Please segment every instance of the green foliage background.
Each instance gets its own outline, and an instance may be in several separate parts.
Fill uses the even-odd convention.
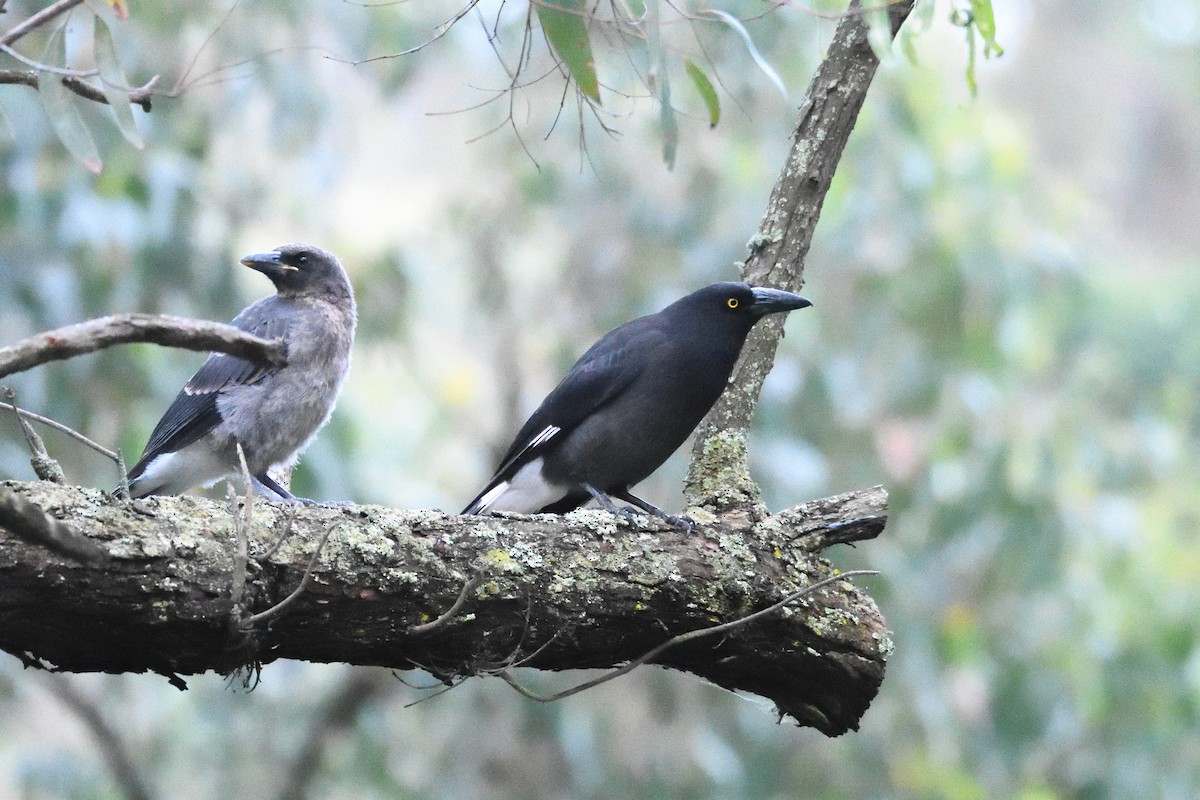
[[[858,732],[834,740],[779,724],[764,703],[651,668],[550,707],[531,705],[497,681],[474,681],[410,707],[433,691],[370,676],[371,700],[346,728],[331,729],[309,795],[333,798],[1194,798],[1200,794],[1200,489],[1198,485],[1200,165],[1197,60],[1200,20],[1192,3],[1170,0],[1113,5],[1052,0],[999,5],[995,23],[1004,58],[976,64],[977,97],[963,78],[968,54],[946,4],[918,8],[904,40],[883,65],[829,197],[806,273],[815,308],[794,315],[755,424],[752,463],[772,508],[879,482],[892,491],[893,519],[881,539],[833,554],[841,566],[881,569],[870,585],[898,642],[883,689]],[[461,114],[510,82],[485,36],[498,10],[491,6],[416,55],[353,66],[324,56],[359,59],[413,46],[458,9],[452,4],[363,6],[315,1],[218,9],[190,3],[135,4],[117,42],[129,78],[201,79],[137,119],[148,146],[132,150],[99,108],[83,109],[106,164],[94,178],[64,153],[30,89],[4,86],[0,99],[10,132],[0,147],[0,342],[107,312],[141,310],[226,319],[270,288],[236,258],[291,240],[308,240],[339,252],[353,275],[362,314],[355,362],[337,414],[302,461],[295,488],[313,497],[457,510],[487,476],[497,450],[569,363],[603,331],[710,281],[731,278],[782,165],[798,103],[835,24],[788,6],[745,24],[790,91],[785,103],[730,32],[714,22],[667,26],[664,45],[692,55],[699,40],[722,102],[720,125],[677,66],[678,146],[674,170],[664,169],[658,115],[632,72],[654,58],[635,42],[628,58],[593,34],[608,134],[569,97],[552,131],[563,86],[557,74],[511,95],[514,125],[472,142],[510,113],[509,96]],[[113,722],[156,797],[272,796],[280,791],[325,703],[360,669],[277,662],[252,693],[202,675],[181,695],[157,677],[34,675],[0,658],[0,797],[124,797],[94,740],[54,687],[68,680]],[[22,403],[134,455],[200,356],[138,345],[39,369],[10,380]],[[46,440],[75,482],[108,487],[116,475],[99,457],[51,434]],[[23,444],[10,419],[0,417],[0,476],[31,478]],[[643,486],[649,500],[678,508],[681,455]],[[502,13],[498,49],[513,65],[524,11]],[[530,79],[552,63],[537,30]],[[726,7],[746,19],[766,10],[747,0]],[[535,685],[558,686],[573,676],[526,675]]]

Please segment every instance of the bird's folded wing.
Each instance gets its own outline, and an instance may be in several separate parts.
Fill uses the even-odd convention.
[[[217,399],[221,392],[234,387],[253,384],[272,372],[272,368],[258,365],[227,354],[212,353],[179,393],[156,426],[140,460],[130,472],[130,477],[137,477],[157,455],[184,449],[221,423],[221,418],[217,406]],[[288,324],[277,316],[266,317],[252,305],[232,321],[236,327],[263,338],[271,339],[283,337]]]
[[[666,338],[661,331],[651,328],[632,327],[627,325],[612,332],[592,346],[526,422],[503,459],[490,484],[508,477],[523,465],[533,460],[563,432],[569,432],[585,419],[621,395],[643,371],[654,349]]]

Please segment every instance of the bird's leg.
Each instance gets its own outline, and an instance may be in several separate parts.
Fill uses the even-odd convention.
[[[598,502],[602,509],[616,516],[623,517],[632,524],[636,524],[636,514],[630,509],[616,506],[608,495],[590,483],[582,480],[579,485],[584,489]]]
[[[301,498],[296,496],[277,482],[264,470],[261,474],[253,476],[252,481],[254,487],[259,493],[269,497],[273,494],[285,502],[296,503],[307,506],[318,505],[315,501],[305,498]]]
[[[684,516],[677,516],[670,514],[648,502],[631,494],[626,488],[612,494],[616,498],[632,504],[638,508],[663,520],[674,526],[682,529],[688,533],[692,533],[694,522],[691,518]]]

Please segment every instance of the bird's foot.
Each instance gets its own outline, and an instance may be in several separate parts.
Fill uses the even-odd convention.
[[[682,530],[690,536],[694,531],[695,521],[686,515],[682,516],[678,516],[667,513],[662,513],[661,518],[669,524]]]
[[[279,484],[265,472],[252,477],[251,482],[257,493],[269,499],[289,503],[297,504],[307,507],[319,505],[317,501],[306,498],[299,497],[291,493],[289,489]]]

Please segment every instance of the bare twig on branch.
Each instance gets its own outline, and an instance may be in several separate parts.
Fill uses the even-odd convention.
[[[0,34],[0,45],[10,45],[28,33],[81,4],[84,0],[57,0],[55,2],[29,17],[2,34]]]
[[[78,688],[70,677],[65,675],[55,677],[48,685],[49,691],[83,723],[92,737],[109,768],[120,791],[127,800],[151,800],[155,795],[142,775],[119,729],[106,719],[99,703],[87,696]]]
[[[464,584],[458,597],[450,608],[436,618],[426,623],[412,626],[408,630],[409,635],[419,635],[428,633],[440,627],[454,617],[465,603],[470,594],[479,586],[483,577],[481,573],[477,573]]]
[[[828,577],[794,592],[774,604],[744,617],[721,624],[694,630],[674,636],[635,659],[616,669],[567,689],[548,695],[539,694],[520,684],[506,669],[495,673],[524,697],[543,703],[555,702],[625,675],[637,667],[652,662],[664,652],[670,648],[720,633],[726,633],[769,615],[813,592],[830,584],[856,576],[877,575],[877,570],[855,570]]]
[[[295,512],[300,506],[300,504],[295,504],[291,506],[291,512],[287,517],[283,529],[277,538],[265,552],[255,558],[261,564],[267,563],[277,552],[291,534],[293,525],[295,520]]]
[[[236,447],[245,495],[244,501],[240,514],[238,507],[238,497],[232,486],[232,481],[228,482],[227,495],[230,513],[234,521],[235,536],[237,544],[234,561],[234,569],[232,579],[231,600],[235,614],[240,611],[244,595],[248,561],[248,546],[249,529],[252,522],[255,495],[250,474],[241,443],[237,442]]]
[[[122,343],[143,342],[199,351],[218,351],[254,362],[279,367],[287,363],[283,341],[263,339],[223,323],[149,314],[117,314],[67,326],[35,335],[0,349],[0,378],[52,361],[66,359]]]
[[[837,29],[827,53],[811,83],[801,109],[792,149],[770,198],[758,231],[748,244],[750,254],[742,268],[743,279],[752,284],[772,286],[797,291],[803,284],[804,263],[829,186],[879,63],[868,40],[868,26],[860,14],[861,2],[853,0]],[[768,318],[755,327],[748,339],[727,390],[697,429],[686,485],[689,504],[726,508],[738,506],[759,507],[759,491],[749,476],[745,439],[764,381],[773,364],[784,320]],[[911,11],[915,0],[900,0],[887,6],[893,37]]]
[[[277,616],[300,597],[307,589],[312,579],[313,571],[319,560],[322,551],[331,534],[341,526],[335,523],[328,526],[321,538],[314,549],[305,571],[300,582],[288,596],[273,606],[261,612],[249,616],[243,623],[244,628],[249,629],[260,623],[265,622]]]
[[[0,394],[8,400],[8,404],[0,404],[12,410],[23,433],[32,455],[31,464],[37,477],[42,480],[47,480],[57,483],[66,483],[66,478],[60,464],[50,456],[41,437],[37,434],[22,415],[16,404],[16,393],[9,387],[0,387]]]
[[[57,421],[22,408],[18,408],[12,404],[0,402],[0,409],[10,410],[16,413],[21,418],[30,420],[51,428],[72,437],[86,446],[116,462],[121,458],[118,453],[103,446],[71,428]]]
[[[102,104],[108,104],[109,100],[102,90],[77,77],[57,77],[71,91],[87,100]],[[22,85],[40,90],[40,79],[39,72],[35,70],[19,70],[5,69],[0,71],[0,84]],[[132,88],[129,93],[130,102],[141,107],[148,112],[152,109],[152,101],[160,76],[156,75],[141,87]]]
[[[0,529],[6,530],[24,541],[43,547],[52,552],[85,564],[96,564],[106,562],[110,556],[104,548],[73,530],[66,524],[49,516],[42,508],[19,495],[10,488],[0,484]]]

